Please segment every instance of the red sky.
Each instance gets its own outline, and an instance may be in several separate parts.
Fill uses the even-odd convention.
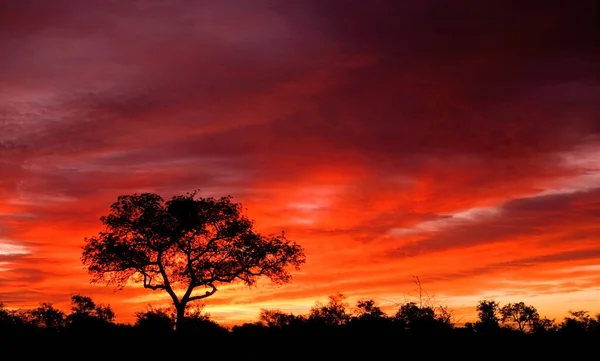
[[[196,189],[206,196],[232,195],[266,233],[282,231],[306,248],[307,263],[288,286],[273,286],[261,281],[256,288],[225,287],[207,301],[207,309],[218,322],[254,321],[261,307],[301,313],[333,293],[342,292],[352,300],[371,297],[385,306],[416,296],[413,277],[418,275],[426,292],[468,319],[478,300],[492,298],[502,303],[522,300],[537,307],[543,315],[560,318],[571,308],[600,312],[600,58],[599,6],[597,1],[480,1],[236,0],[202,1],[0,0],[0,213],[0,301],[11,307],[33,307],[43,300],[67,308],[69,297],[78,292],[113,306],[119,320],[128,321],[147,305],[168,302],[164,295],[133,287],[116,293],[110,288],[91,284],[79,260],[84,238],[100,231],[99,219],[118,195],[149,191],[168,197]]]

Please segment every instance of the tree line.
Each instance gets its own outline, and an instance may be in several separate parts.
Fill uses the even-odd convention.
[[[565,334],[569,335],[600,334],[600,313],[592,316],[585,310],[572,311],[560,322],[540,315],[535,307],[521,302],[501,304],[493,300],[481,300],[475,307],[478,319],[458,325],[451,310],[447,306],[435,305],[431,302],[413,301],[401,303],[393,314],[386,313],[373,299],[360,300],[353,306],[349,304],[343,294],[330,295],[327,303],[316,302],[307,314],[288,313],[275,309],[261,309],[257,320],[230,327],[221,326],[203,311],[203,305],[190,306],[186,310],[183,321],[186,333],[204,336],[223,335],[229,333],[244,333],[310,331],[310,332],[347,330],[359,332],[425,333],[430,334],[450,332],[492,334],[500,332],[515,334]],[[173,307],[159,308],[150,306],[146,309],[135,314],[135,320],[132,324],[115,322],[115,314],[110,305],[97,304],[90,296],[74,295],[71,299],[70,312],[65,312],[45,302],[33,309],[10,309],[0,302],[0,332],[15,335],[75,335],[104,332],[118,328],[153,336],[176,335],[177,312]]]

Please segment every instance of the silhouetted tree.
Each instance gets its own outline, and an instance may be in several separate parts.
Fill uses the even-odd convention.
[[[592,351],[596,348],[600,326],[600,315],[591,316],[588,311],[570,311],[558,329],[553,320],[536,316],[535,308],[520,302],[500,307],[495,301],[480,301],[477,307],[480,319],[477,325],[470,323],[461,328],[449,323],[428,303],[408,302],[401,304],[394,318],[387,316],[373,300],[359,300],[350,315],[343,294],[331,295],[327,304],[317,302],[307,315],[296,315],[278,310],[261,310],[258,322],[234,326],[231,332],[211,319],[198,301],[185,309],[184,334],[175,333],[176,308],[151,308],[137,313],[134,325],[115,324],[111,307],[96,303],[89,297],[77,295],[71,297],[71,311],[68,316],[48,303],[42,303],[34,309],[10,309],[0,304],[0,342],[5,353],[10,346],[22,351],[21,340],[26,340],[45,353],[56,351],[62,354],[73,344],[91,349],[99,343],[109,346],[94,350],[95,356],[102,358],[114,353],[116,349],[133,352],[138,358],[158,357],[157,350],[167,350],[173,356],[172,352],[189,352],[189,345],[195,345],[199,340],[209,347],[220,344],[236,345],[227,350],[227,358],[264,359],[281,355],[256,346],[260,341],[294,351],[294,357],[305,358],[323,350],[335,352],[336,356],[351,358],[359,351],[369,351],[369,356],[379,358],[372,354],[385,349],[384,340],[399,337],[405,345],[425,339],[431,347],[426,355],[443,358],[448,352],[447,347],[441,347],[448,339],[459,350],[470,346],[475,342],[480,348],[495,348],[498,357],[519,354],[528,349],[537,357],[546,352],[550,355],[572,350]],[[479,337],[475,331],[502,331],[489,333],[493,337]],[[500,322],[511,325],[512,330],[498,326]]]
[[[447,306],[435,301],[433,297],[428,294],[423,288],[422,282],[418,276],[414,277],[414,282],[418,289],[418,296],[416,301],[408,302],[402,304],[396,316],[396,321],[402,323],[408,320],[409,318],[403,320],[402,313],[406,313],[406,315],[414,320],[412,329],[416,328],[417,324],[429,324],[438,328],[447,329],[452,328],[454,324],[452,311]]]
[[[39,327],[56,330],[60,329],[65,326],[66,317],[64,312],[60,310],[55,308],[51,303],[42,303],[40,306],[30,311],[30,316],[32,323]]]
[[[509,303],[500,308],[499,312],[501,316],[501,321],[506,324],[515,326],[519,331],[524,332],[526,328],[530,331],[532,331],[540,317],[538,312],[534,306],[527,305],[523,302],[516,303]]]
[[[2,303],[0,303],[0,342],[4,341],[4,336],[12,336],[17,338],[26,337],[33,330],[31,329],[36,327],[30,322],[29,317],[28,310],[19,309],[15,310],[11,310]]]
[[[476,308],[478,315],[478,320],[475,324],[475,329],[479,331],[488,331],[497,330],[499,327],[499,304],[495,301],[483,300],[478,303]]]
[[[67,325],[72,328],[85,330],[88,331],[99,331],[100,327],[111,325],[114,321],[115,315],[110,305],[97,305],[89,296],[76,295],[71,296],[71,313],[66,316]]]
[[[4,303],[0,303],[0,328],[5,329],[9,329],[17,323],[19,322],[16,319],[14,311],[8,309]]]
[[[78,317],[78,316],[90,318],[95,318],[107,322],[113,322],[115,315],[110,306],[98,305],[88,296],[76,295],[71,296],[71,311],[70,317]]]
[[[5,304],[0,302],[0,325],[5,325],[9,322],[10,316],[10,312],[7,308]]]
[[[394,317],[402,329],[416,331],[433,330],[437,323],[434,308],[427,306],[420,306],[415,302],[407,302],[409,303],[402,304]]]
[[[217,291],[219,285],[239,281],[252,286],[260,276],[266,276],[274,282],[285,283],[290,281],[292,275],[286,270],[288,266],[300,267],[306,260],[301,246],[286,239],[284,235],[266,237],[256,232],[252,221],[242,214],[242,205],[233,202],[230,196],[217,199],[198,197],[195,192],[177,196],[166,202],[158,194],[148,193],[121,196],[110,206],[110,214],[100,218],[106,229],[94,237],[86,238],[81,259],[93,276],[93,281],[116,285],[119,290],[129,281],[142,283],[144,287],[153,290],[163,290],[169,294],[176,310],[176,329],[181,329],[184,323],[185,311],[189,302],[209,297]],[[206,289],[204,293],[193,293],[197,288]]]
[[[359,300],[356,305],[349,325],[353,332],[367,336],[367,338],[363,338],[363,342],[368,342],[374,338],[376,338],[383,333],[389,333],[392,329],[392,319],[379,307],[375,301],[371,299]]]
[[[588,332],[596,332],[600,331],[600,314],[594,318],[589,315],[589,311],[579,310],[577,311],[569,311],[569,316],[565,317],[563,321],[560,326],[560,331],[564,333],[573,334],[582,334]]]
[[[346,309],[345,296],[341,294],[330,295],[328,303],[324,305],[318,302],[310,310],[308,318],[311,322],[328,326],[337,326],[346,324],[350,319],[350,315]]]
[[[276,328],[281,329],[288,328],[301,325],[305,321],[304,317],[295,315],[291,313],[286,313],[279,310],[272,310],[262,309],[259,316],[259,322],[271,328]]]
[[[371,299],[366,300],[359,300],[357,303],[355,313],[357,318],[361,319],[368,318],[378,318],[385,317],[386,315],[379,306],[377,306],[375,301]]]
[[[532,330],[532,332],[537,334],[554,331],[557,331],[558,327],[556,324],[554,319],[550,319],[546,317],[540,317],[534,322]]]

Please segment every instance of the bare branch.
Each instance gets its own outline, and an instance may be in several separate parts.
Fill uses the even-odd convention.
[[[188,298],[188,301],[200,300],[201,299],[206,298],[216,293],[217,289],[214,285],[209,285],[213,288],[209,291],[206,291],[205,294],[193,296]]]

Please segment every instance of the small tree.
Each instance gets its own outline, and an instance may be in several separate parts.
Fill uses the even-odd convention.
[[[362,300],[358,300],[354,309],[352,317],[349,325],[354,332],[361,333],[371,339],[371,337],[378,337],[375,335],[380,335],[391,330],[393,323],[393,319],[388,316],[373,299],[364,299]],[[363,341],[368,342],[365,338]]]
[[[407,302],[409,303],[402,304],[394,316],[395,321],[398,322],[401,327],[406,330],[418,331],[427,330],[431,330],[437,323],[435,311],[431,306],[420,306],[415,302]]]
[[[259,317],[259,322],[264,325],[271,328],[282,329],[289,328],[300,325],[305,321],[304,317],[290,313],[286,313],[279,310],[275,310],[261,309]]]
[[[527,327],[529,331],[532,331],[540,318],[539,314],[534,306],[527,305],[523,302],[516,303],[510,303],[500,308],[501,322],[513,325],[521,332],[524,332]]]
[[[366,300],[361,300],[357,301],[355,312],[357,319],[374,319],[383,318],[387,316],[376,303],[373,299],[368,299]]]
[[[129,282],[141,283],[147,289],[164,291],[170,296],[176,310],[176,329],[180,330],[184,324],[185,312],[188,303],[208,297],[217,292],[219,285],[238,281],[251,286],[263,275],[278,283],[288,283],[292,278],[286,267],[293,266],[297,269],[305,262],[305,257],[301,246],[288,240],[283,234],[279,236],[263,236],[255,231],[253,222],[243,214],[241,205],[232,201],[230,196],[216,199],[199,197],[195,192],[177,196],[166,202],[158,194],[148,193],[121,196],[111,205],[109,215],[100,218],[105,227],[97,236],[85,239],[82,260],[92,277],[92,281],[115,285],[119,290]],[[198,289],[205,289],[200,293],[194,293]]]
[[[499,304],[495,301],[483,300],[478,303],[476,308],[478,315],[479,320],[475,324],[475,329],[482,331],[488,331],[495,330],[499,328]]]
[[[18,314],[13,310],[9,310],[5,304],[1,302],[0,303],[0,329],[7,328],[21,323],[21,320],[18,318]]]
[[[582,310],[574,311],[570,310],[568,318],[566,316],[560,326],[560,331],[565,333],[574,334],[597,331],[600,330],[600,313],[594,317],[590,316],[589,311]]]
[[[61,310],[57,309],[50,303],[41,303],[40,306],[30,311],[30,316],[32,321],[36,326],[48,329],[59,329],[63,327],[65,323],[65,314]]]
[[[311,309],[309,313],[308,319],[314,322],[323,324],[327,326],[337,326],[346,324],[350,319],[351,315],[347,312],[345,300],[346,298],[343,294],[339,293],[340,294],[330,295],[328,303],[324,305],[318,302]]]
[[[557,331],[558,327],[558,326],[555,321],[555,319],[550,319],[546,317],[539,317],[535,322],[531,331],[534,333],[540,333],[553,332]]]
[[[72,323],[91,322],[111,323],[114,321],[115,315],[110,305],[96,304],[89,296],[73,295],[71,298],[71,313],[66,318],[67,322]]]

